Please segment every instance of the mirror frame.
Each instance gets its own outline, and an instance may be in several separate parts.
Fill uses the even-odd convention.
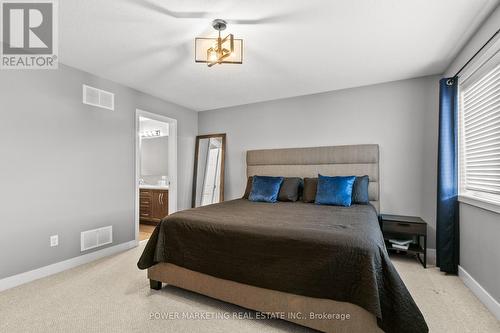
[[[197,135],[196,139],[194,161],[193,179],[192,190],[192,202],[191,204],[192,208],[197,208],[195,207],[196,199],[197,175],[198,161],[199,145],[200,139],[222,138],[222,147],[221,145],[222,151],[221,163],[220,186],[220,191],[219,195],[220,201],[218,202],[224,202],[224,186],[225,164],[226,137],[226,133],[221,133],[217,134]]]

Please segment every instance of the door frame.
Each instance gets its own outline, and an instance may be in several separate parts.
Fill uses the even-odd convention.
[[[169,190],[168,197],[169,203],[168,207],[169,215],[177,211],[178,186],[177,177],[177,120],[169,117],[139,109],[136,109],[135,118],[135,240],[139,242],[139,225],[140,221],[139,194],[140,164],[140,124],[139,117],[144,117],[155,120],[168,123],[169,127],[168,154],[168,173],[170,182],[168,192]]]

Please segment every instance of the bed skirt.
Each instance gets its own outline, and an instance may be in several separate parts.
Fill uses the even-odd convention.
[[[167,263],[160,263],[148,268],[148,276],[150,280],[158,281],[246,308],[264,313],[268,313],[275,318],[277,313],[282,319],[327,333],[362,333],[379,333],[383,331],[377,326],[376,317],[364,309],[354,304],[326,299],[307,297],[248,285],[228,280],[218,278],[205,274],[186,269],[176,265]]]

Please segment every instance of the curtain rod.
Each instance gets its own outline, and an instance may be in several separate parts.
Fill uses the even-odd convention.
[[[465,64],[461,67],[453,77],[453,78],[457,78],[458,76],[462,71],[486,46],[500,33],[500,29],[498,29],[481,47]]]

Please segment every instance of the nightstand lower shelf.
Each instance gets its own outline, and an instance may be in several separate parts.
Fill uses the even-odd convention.
[[[410,255],[415,255],[424,268],[426,268],[426,255],[425,250],[420,244],[416,243],[412,243],[410,244],[408,249],[406,250],[395,248],[392,245],[389,241],[389,238],[384,238],[387,250],[392,252],[409,254]]]

